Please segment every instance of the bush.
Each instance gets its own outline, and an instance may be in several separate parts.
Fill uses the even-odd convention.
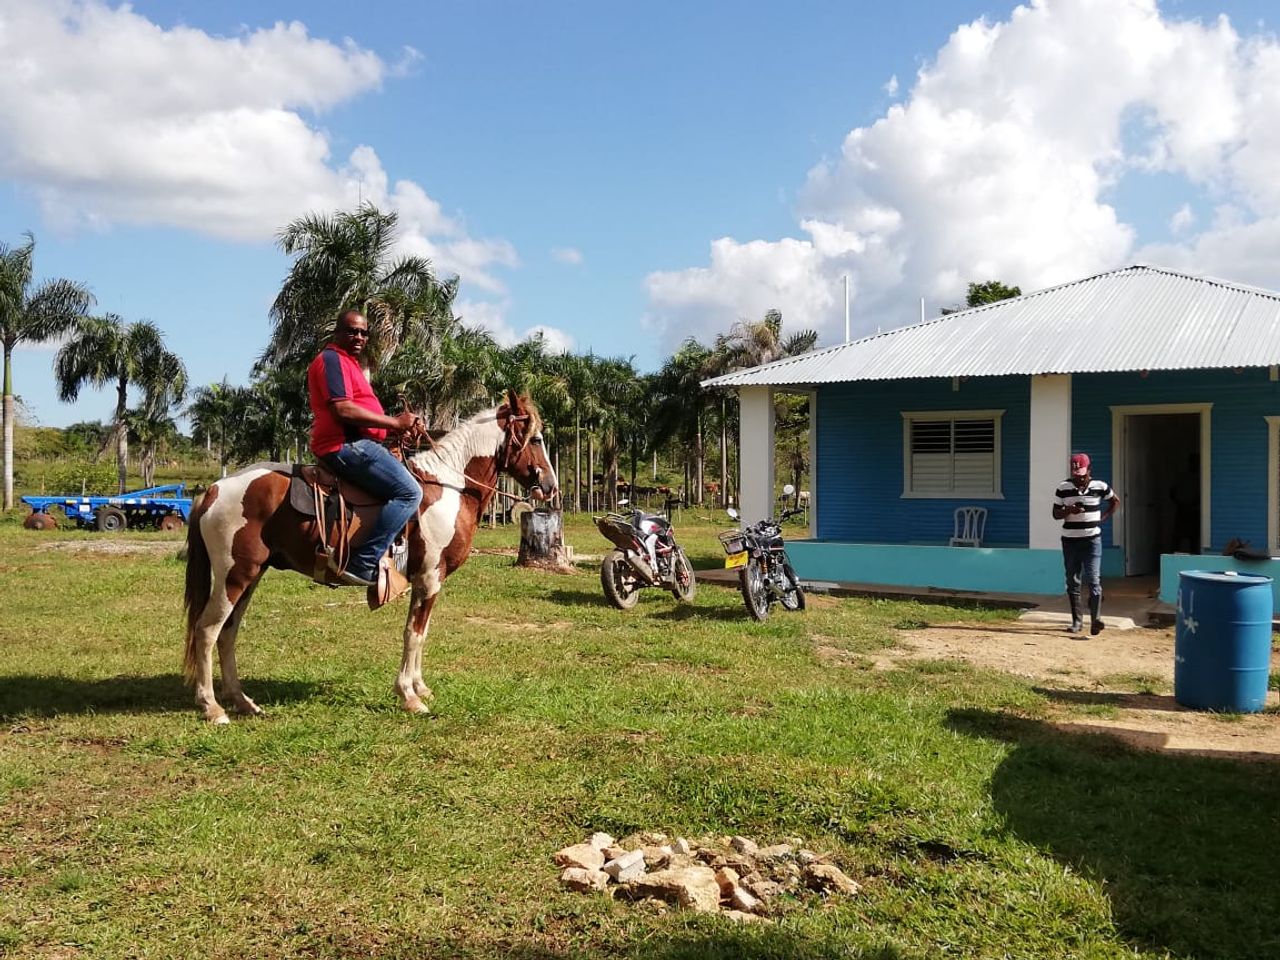
[[[103,495],[115,495],[118,491],[118,481],[116,465],[111,462],[74,462],[50,463],[40,479],[46,492],[50,494],[70,494],[77,495],[81,493]]]

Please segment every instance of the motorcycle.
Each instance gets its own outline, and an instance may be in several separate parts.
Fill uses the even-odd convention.
[[[803,509],[782,510],[778,519],[763,519],[740,530],[722,533],[719,538],[726,553],[725,568],[738,569],[740,589],[747,611],[755,620],[763,622],[768,618],[771,606],[777,602],[791,612],[805,608],[805,595],[785,549],[780,523],[791,516],[803,513]],[[784,497],[794,493],[794,487],[788,483],[784,488]],[[727,512],[736,521],[741,515],[731,506]]]
[[[599,530],[616,548],[604,557],[601,567],[601,582],[605,596],[612,605],[623,610],[631,609],[638,602],[640,590],[647,587],[657,587],[669,590],[679,602],[689,603],[694,599],[696,583],[692,567],[683,549],[676,543],[672,526],[668,518],[634,509],[627,514],[611,513],[593,518]],[[619,507],[628,505],[628,500],[619,500]],[[651,540],[653,544],[652,553],[646,542]]]

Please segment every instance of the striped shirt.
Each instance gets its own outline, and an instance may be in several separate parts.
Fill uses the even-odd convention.
[[[1062,520],[1063,526],[1062,535],[1063,539],[1074,538],[1091,538],[1101,535],[1101,527],[1102,501],[1114,499],[1115,494],[1106,482],[1092,478],[1084,490],[1080,490],[1071,480],[1067,479],[1059,484],[1055,492],[1055,505],[1065,507],[1078,503],[1084,506],[1084,512],[1066,515]]]

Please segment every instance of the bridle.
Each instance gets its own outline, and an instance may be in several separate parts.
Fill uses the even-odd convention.
[[[496,457],[499,471],[510,469],[518,457],[527,447],[531,439],[532,415],[527,414],[508,414],[503,429],[503,440]],[[401,435],[398,442],[398,452],[402,461],[419,482],[443,487],[456,485],[448,483],[419,469],[411,457],[425,447],[433,451],[439,451],[436,442],[425,428],[419,428]],[[467,483],[512,501],[519,502],[525,499],[469,475],[465,471],[450,467],[460,474]],[[517,447],[517,427],[520,423],[525,425]]]

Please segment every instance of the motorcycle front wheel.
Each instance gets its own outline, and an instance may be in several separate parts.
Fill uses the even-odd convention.
[[[690,562],[682,548],[676,547],[672,557],[672,570],[674,582],[672,593],[679,602],[688,603],[692,602],[696,593],[696,581],[694,572]]]
[[[740,569],[739,576],[741,593],[747,610],[753,619],[760,622],[767,620],[769,612],[768,590],[763,570],[759,560],[751,558],[745,566]]]
[[[639,598],[640,584],[636,575],[630,566],[623,551],[614,549],[604,557],[601,567],[601,581],[605,597],[612,605],[621,610],[628,610],[635,606]]]
[[[788,561],[783,560],[783,572],[786,585],[780,601],[783,607],[789,611],[796,611],[805,609],[805,595],[795,572]]]

